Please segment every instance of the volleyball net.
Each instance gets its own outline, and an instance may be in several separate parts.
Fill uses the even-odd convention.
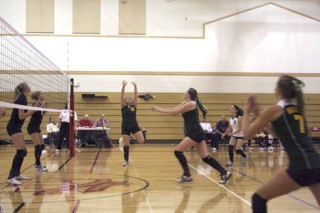
[[[0,98],[0,107],[5,109],[7,115],[1,119],[1,123],[8,121],[10,117],[9,113],[12,108],[18,108],[27,110],[46,111],[45,118],[43,120],[43,125],[45,125],[50,115],[51,116],[59,116],[59,114],[65,106],[69,99],[69,78],[67,74],[62,71],[50,60],[7,22],[0,16]],[[32,107],[32,103],[36,100],[32,100],[31,96],[27,96],[28,106],[19,105],[13,104],[14,100],[14,91],[16,86],[23,82],[27,83],[31,90],[31,94],[36,91],[40,91],[44,93],[45,100],[47,104],[47,108],[38,108]],[[0,134],[5,135],[6,133],[0,130]]]
[[[63,72],[52,62],[9,24],[4,19],[0,17],[0,80],[1,78],[0,87],[0,106],[10,108],[14,107],[10,103],[14,102],[13,92],[15,87],[22,82],[26,82],[31,88],[31,92],[36,91],[40,91],[45,93],[45,99],[48,104],[48,111],[57,111],[53,109],[63,109],[68,98],[69,79],[67,75]],[[32,100],[28,96],[28,100]]]

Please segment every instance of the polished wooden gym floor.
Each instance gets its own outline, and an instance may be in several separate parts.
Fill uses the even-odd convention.
[[[177,183],[174,179],[182,174],[180,166],[173,153],[174,145],[146,145],[133,145],[130,154],[130,165],[126,168],[122,166],[123,153],[117,147],[110,149],[104,148],[100,149],[91,147],[78,149],[75,157],[70,159],[67,150],[63,151],[59,154],[54,153],[54,148],[48,149],[46,154],[42,154],[42,162],[50,170],[46,173],[37,173],[34,167],[33,145],[28,145],[28,154],[23,164],[22,175],[27,176],[31,179],[26,181],[19,187],[10,186],[5,182],[16,150],[11,146],[0,145],[0,212],[60,212],[123,212],[127,213],[162,212],[166,213],[175,212],[199,212],[234,213],[251,212],[250,199],[253,192],[264,182],[279,170],[285,169],[288,163],[286,154],[278,148],[272,151],[260,151],[259,147],[254,147],[252,151],[248,151],[249,159],[248,164],[242,165],[240,157],[235,157],[235,164],[233,168],[233,175],[225,185],[218,184],[219,174],[201,161],[196,152],[185,152],[194,180],[190,183]],[[269,202],[269,212],[282,213],[286,212],[295,213],[320,212],[320,210],[313,196],[307,188],[303,188],[288,195],[284,195]],[[224,165],[227,161],[227,151],[224,147],[217,152],[210,154]]]

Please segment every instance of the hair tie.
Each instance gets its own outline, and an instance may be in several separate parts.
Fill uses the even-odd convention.
[[[293,79],[292,82],[296,88],[300,90],[301,88],[305,86],[304,82],[298,79]]]

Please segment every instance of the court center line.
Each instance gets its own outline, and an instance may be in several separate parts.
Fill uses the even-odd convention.
[[[101,149],[101,147],[100,147],[97,153],[94,161],[92,165],[89,173],[92,173],[94,167],[96,163],[100,153]]]
[[[212,179],[212,178],[201,171],[199,170],[189,163],[188,164],[189,166],[207,178],[217,185],[230,193],[248,205],[251,206],[251,203],[245,199],[243,198],[239,195],[226,187],[222,184],[218,183],[216,180]]]
[[[148,198],[148,196],[146,192],[146,189],[143,190],[143,191],[147,204],[149,208],[150,213],[154,213],[153,209],[152,208],[151,204]],[[138,178],[140,178],[140,177],[134,165],[132,166],[135,173]],[[131,157],[130,161],[132,165],[133,163],[133,161]]]

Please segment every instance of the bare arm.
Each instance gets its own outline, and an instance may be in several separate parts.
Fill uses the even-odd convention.
[[[136,82],[132,82],[132,83],[134,86],[134,94],[133,105],[136,106],[137,106],[138,99],[138,95],[137,86]]]
[[[189,111],[195,108],[196,104],[194,101],[189,101],[191,102],[185,102],[184,104],[180,104],[176,107],[172,108],[166,108],[156,107],[152,107],[152,110],[166,114],[173,115],[175,115],[183,113],[187,111]]]
[[[18,109],[18,115],[20,120],[22,120],[30,116],[36,112],[37,111],[29,110],[25,112],[24,109]]]
[[[125,86],[127,85],[127,81],[123,80],[125,81],[122,81],[122,86],[121,95],[121,99],[120,104],[121,102],[121,107],[125,106],[126,105],[125,102],[124,98],[125,92]]]
[[[174,109],[178,108],[185,104],[186,102],[187,101],[182,101],[180,104],[172,108]]]

